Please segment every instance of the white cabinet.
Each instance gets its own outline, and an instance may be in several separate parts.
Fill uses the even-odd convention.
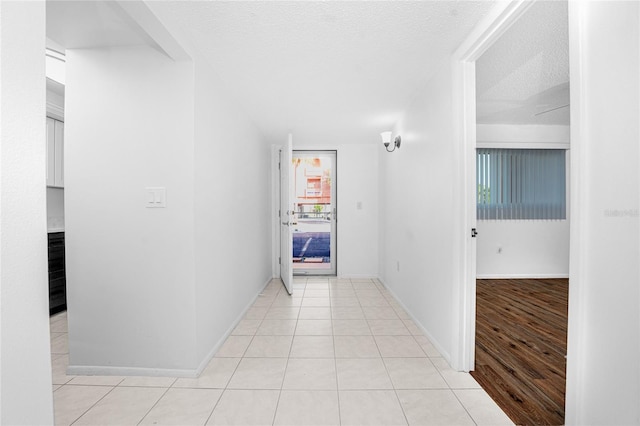
[[[47,117],[47,138],[46,142],[47,150],[46,175],[46,185],[53,187],[64,187],[64,122]]]
[[[46,162],[46,186],[54,186],[55,178],[54,174],[55,164],[55,120],[51,118],[47,117],[46,148],[47,153]]]

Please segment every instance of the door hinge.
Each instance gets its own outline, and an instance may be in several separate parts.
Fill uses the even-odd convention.
[[[471,231],[471,237],[475,239],[478,234],[476,228],[472,228]]]
[[[281,210],[279,210],[278,214],[279,212],[279,218],[281,218]]]
[[[279,161],[278,166],[279,171],[281,168],[281,164]]]
[[[281,264],[281,257],[279,257],[279,264]]]

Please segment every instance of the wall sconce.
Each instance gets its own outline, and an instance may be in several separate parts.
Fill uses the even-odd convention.
[[[394,142],[394,146],[392,150],[389,150],[388,147],[390,145],[392,132],[391,131],[387,131],[380,134],[384,145],[387,152],[393,152],[397,147],[399,150],[401,143],[401,136],[399,135],[395,137]]]

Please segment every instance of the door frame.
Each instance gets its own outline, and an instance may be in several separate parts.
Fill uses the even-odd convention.
[[[280,268],[280,278],[290,296],[293,292],[293,273],[292,250],[292,230],[291,232],[292,218],[291,202],[292,196],[292,169],[291,165],[292,159],[292,134],[289,132],[287,144],[279,149],[278,154],[278,222],[280,250],[278,254],[278,261]],[[286,264],[286,268],[282,267]]]
[[[280,252],[280,222],[279,218],[280,200],[280,188],[279,157],[282,146],[278,145],[271,145],[271,182],[272,194],[271,201],[272,235],[272,278],[276,279],[280,278],[280,264],[279,260]]]
[[[279,253],[280,253],[280,228],[280,224],[278,214],[280,200],[279,195],[279,171],[278,167],[279,159],[279,151],[283,145],[274,145],[271,146],[271,186],[272,194],[271,201],[272,233],[272,276],[275,280],[280,277]],[[305,145],[297,148],[294,144],[293,149],[297,151],[335,151],[336,155],[336,177],[339,173],[338,166],[338,159],[340,150],[339,146],[333,145]],[[338,237],[340,226],[340,222],[336,220],[336,277],[340,277],[340,264],[338,261],[338,250],[337,248],[340,244]],[[336,183],[336,203],[340,197],[338,185]]]
[[[534,2],[522,0],[513,0],[507,3],[500,3],[483,19],[455,52],[452,59],[452,70],[454,145],[457,172],[453,183],[454,199],[454,210],[458,224],[454,237],[455,270],[456,284],[453,288],[453,314],[451,366],[458,371],[470,371],[474,369],[475,359],[476,275],[476,239],[471,237],[471,229],[476,227],[476,98],[475,61],[526,12]]]
[[[274,145],[271,145],[270,156],[271,154],[271,168],[270,172],[271,188],[271,204],[270,208],[271,214],[271,222],[272,226],[271,231],[272,267],[272,279],[281,279],[281,211],[281,171],[280,167],[281,151],[288,148],[287,145]]]
[[[313,272],[296,274],[294,269],[294,276],[312,276],[316,275],[329,276],[337,276],[337,267],[338,263],[337,248],[338,243],[337,234],[337,211],[338,207],[337,198],[337,180],[338,171],[337,166],[338,158],[338,153],[337,149],[308,149],[294,149],[292,153],[307,153],[311,155],[317,154],[321,155],[324,153],[333,157],[332,172],[331,193],[333,210],[332,214],[331,233],[331,260],[333,267],[328,271],[318,270]]]

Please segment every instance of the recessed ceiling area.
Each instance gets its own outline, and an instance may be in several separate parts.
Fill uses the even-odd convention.
[[[130,16],[125,13],[117,2],[101,0],[90,1],[56,0],[48,0],[46,6],[46,37],[65,49],[109,47],[113,46],[146,45],[157,47],[156,43],[142,30]]]
[[[477,122],[481,124],[546,124],[569,125],[569,65],[568,14],[566,1],[541,1],[533,4],[518,21],[501,36],[476,62],[477,116]]]
[[[279,143],[292,131],[298,144],[378,143],[380,131],[390,130],[421,88],[494,5],[494,1],[439,1],[283,2],[261,1],[164,1],[145,3],[152,11],[179,28],[209,63],[232,95],[254,121],[269,143]],[[105,1],[91,2],[57,1],[48,0],[47,36],[67,48],[152,42],[119,12],[120,6]]]

